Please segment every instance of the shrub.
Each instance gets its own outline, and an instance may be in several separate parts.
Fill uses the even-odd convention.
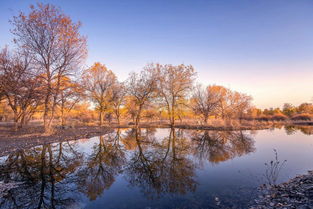
[[[272,120],[279,121],[284,121],[288,119],[289,118],[285,115],[280,113],[275,114],[273,117],[272,115]]]
[[[295,120],[304,120],[307,121],[312,119],[310,118],[312,118],[310,114],[302,113],[304,114],[299,114],[295,115],[290,119]]]
[[[269,121],[273,118],[271,116],[267,115],[262,115],[258,117],[257,120],[260,121]]]

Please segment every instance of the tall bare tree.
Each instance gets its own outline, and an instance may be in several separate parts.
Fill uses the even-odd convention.
[[[20,53],[11,55],[6,47],[0,54],[0,89],[2,89],[2,92],[14,114],[15,131],[18,127],[22,127],[34,113],[37,107],[41,103],[40,83],[40,79],[36,76],[33,75],[31,70],[29,67],[29,58],[27,55]]]
[[[141,117],[142,111],[147,104],[155,97],[156,93],[156,75],[154,70],[148,67],[145,67],[140,73],[136,73],[134,72],[130,74],[127,85],[128,93],[135,107],[136,111],[131,110],[135,115],[135,124],[138,128]]]
[[[82,84],[86,91],[87,95],[96,105],[96,107],[99,113],[99,125],[102,126],[105,111],[108,110],[109,106],[111,105],[112,95],[112,90],[115,86],[117,83],[117,79],[113,72],[111,70],[107,69],[105,65],[102,64],[97,62],[91,67],[87,69],[83,72],[82,80]]]
[[[234,91],[236,92],[232,92],[231,101],[231,106],[230,104],[231,110],[231,114],[236,117],[241,121],[244,115],[248,110],[251,106],[252,97],[245,94],[241,93]]]
[[[120,124],[121,108],[121,107],[125,102],[125,97],[127,92],[126,89],[125,85],[122,83],[116,83],[116,84],[112,89],[112,93],[111,102],[113,107],[113,111],[117,120],[118,124]]]
[[[12,32],[15,36],[15,42],[17,46],[25,50],[34,57],[34,65],[40,72],[40,74],[44,82],[43,88],[44,98],[44,126],[46,132],[50,132],[52,127],[52,122],[54,118],[57,102],[61,91],[60,86],[62,77],[67,76],[71,76],[76,72],[80,65],[84,60],[87,54],[86,42],[86,38],[79,33],[81,23],[75,23],[58,8],[49,4],[40,4],[40,3],[35,6],[31,5],[29,14],[25,14],[22,12],[11,21],[14,27]]]
[[[222,98],[220,93],[219,91],[215,91],[215,86],[209,86],[205,88],[202,87],[204,86],[198,85],[193,93],[192,100],[191,98],[193,112],[198,115],[198,114],[202,116],[204,123],[207,123],[209,116],[216,112],[219,104],[220,104]]]
[[[177,66],[171,65],[162,65],[158,64],[154,65],[153,64],[148,67],[155,69],[157,76],[157,85],[160,98],[162,104],[166,107],[168,114],[169,119],[172,126],[175,124],[175,120],[177,116],[177,112],[181,105],[186,105],[186,99],[193,87],[193,83],[196,75],[194,68],[191,65],[187,66],[182,64]]]

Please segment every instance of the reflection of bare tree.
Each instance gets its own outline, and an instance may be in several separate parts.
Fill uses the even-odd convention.
[[[194,150],[193,152],[195,156],[201,160],[207,160],[213,163],[217,163],[225,161],[254,151],[255,149],[254,144],[254,140],[247,135],[240,131],[192,131],[191,134],[194,145]]]
[[[134,136],[137,144],[137,148],[131,158],[126,167],[126,177],[132,186],[138,186],[147,197],[150,198],[158,197],[162,194],[173,193],[185,194],[189,191],[194,191],[196,187],[196,183],[193,178],[195,174],[194,172],[195,166],[191,160],[186,157],[187,153],[187,146],[184,139],[176,138],[176,134],[175,129],[171,129],[169,137],[167,137],[160,141],[150,141],[146,139],[146,135],[142,134],[141,129],[135,130]]]
[[[303,134],[308,135],[313,135],[313,127],[311,126],[299,126],[298,128]]]
[[[78,151],[77,144],[67,142],[50,145],[45,145],[32,148],[26,151],[21,150],[4,158],[0,163],[0,180],[6,183],[15,182],[22,182],[17,188],[13,188],[0,201],[0,208],[51,208],[64,208],[68,207],[77,208],[74,204],[78,204],[82,193],[92,200],[97,199],[104,191],[109,189],[119,174],[123,171],[124,176],[131,186],[138,187],[147,198],[158,198],[164,195],[175,194],[184,194],[195,191],[197,184],[195,180],[195,172],[197,164],[194,157],[216,163],[254,151],[254,142],[251,137],[240,131],[231,132],[223,131],[193,131],[178,129],[170,129],[168,135],[162,138],[155,135],[156,129],[130,129],[121,134],[120,130],[99,137],[99,141],[91,148],[92,153],[85,157]],[[129,150],[127,158],[125,149]]]
[[[302,132],[303,134],[308,135],[313,135],[313,127],[311,126],[285,126],[285,130],[287,135],[291,135],[295,134],[298,130]]]
[[[82,155],[75,151],[75,148],[70,143],[66,142],[55,145],[45,145],[33,148],[27,151],[21,150],[13,154],[9,155],[5,162],[0,167],[0,180],[6,182],[22,182],[23,184],[17,188],[11,190],[4,198],[0,205],[1,207],[8,208],[54,208],[62,206],[63,207],[71,204],[75,201],[70,196],[65,195],[68,191],[74,189],[65,184],[61,183],[67,175],[73,172],[80,164]]]
[[[115,135],[109,134],[105,136],[100,136],[98,144],[94,145],[92,153],[87,160],[87,166],[79,171],[78,175],[80,180],[79,181],[79,190],[87,195],[91,200],[95,200],[98,196],[102,194],[104,190],[109,189],[115,180],[115,176],[120,172],[122,167],[125,162],[125,154],[121,147],[119,143],[120,137],[120,130],[118,130]]]
[[[122,142],[127,150],[135,150],[137,147],[137,142],[136,137],[137,129],[133,128],[126,131],[124,135],[121,139]],[[145,142],[151,143],[154,141],[156,141],[155,136],[156,129],[152,128],[148,128],[150,129],[144,129],[144,132],[146,133],[142,133],[140,134],[144,134],[145,137],[142,140]]]
[[[296,133],[297,129],[296,130],[295,126],[284,126],[285,131],[287,135],[294,135],[292,134]]]

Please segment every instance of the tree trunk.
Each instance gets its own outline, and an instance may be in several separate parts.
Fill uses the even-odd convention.
[[[207,124],[208,122],[208,115],[206,113],[204,116],[204,123]]]
[[[23,113],[23,115],[21,117],[19,125],[19,128],[22,128],[25,124],[25,113]]]
[[[120,106],[117,106],[115,113],[116,115],[117,124],[120,125],[120,115],[121,117],[120,110]]]
[[[135,122],[136,128],[138,128],[140,120],[140,114],[138,113],[136,117]]]
[[[102,119],[103,121],[102,116],[102,110],[100,110],[99,115],[99,125],[101,128],[102,124]]]
[[[117,120],[118,125],[120,125],[120,115],[118,113]]]
[[[61,126],[64,127],[65,127],[65,123],[64,112],[64,105],[62,101],[61,110]]]
[[[172,128],[175,124],[175,109],[174,104],[172,104],[171,117],[170,121]]]
[[[55,109],[55,105],[53,105],[53,107],[51,109],[51,115],[49,119],[48,117],[47,129],[46,133],[52,133],[52,125],[54,118]]]
[[[64,127],[65,127],[65,119],[63,114],[62,112],[61,119],[61,126]]]
[[[14,131],[17,131],[18,129],[18,118],[17,113],[14,112]]]
[[[135,124],[137,129],[139,127],[140,119],[142,108],[142,106],[140,106],[137,114]]]
[[[49,114],[50,110],[53,118],[53,112],[54,110],[52,108],[53,108],[51,105],[51,110],[50,109],[50,105],[52,104],[49,104],[50,100],[50,98],[52,95],[51,78],[50,70],[50,66],[49,62],[46,66],[47,80],[47,90],[45,98],[44,107],[44,129],[45,133],[49,133],[51,132],[52,118],[49,118]]]
[[[43,121],[44,119],[44,130],[46,133],[50,131],[50,128],[48,124],[48,118],[49,104],[48,105],[49,101],[49,96],[47,95],[45,99],[44,110]]]

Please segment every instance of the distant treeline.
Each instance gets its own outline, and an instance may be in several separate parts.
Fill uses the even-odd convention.
[[[285,103],[282,109],[280,108],[274,108],[266,109],[262,110],[257,108],[251,108],[248,112],[246,120],[247,119],[255,119],[263,121],[268,121],[272,120],[276,121],[295,120],[305,120],[307,121],[312,120],[313,116],[313,104],[311,103],[303,103],[298,106],[295,106],[289,103]]]

